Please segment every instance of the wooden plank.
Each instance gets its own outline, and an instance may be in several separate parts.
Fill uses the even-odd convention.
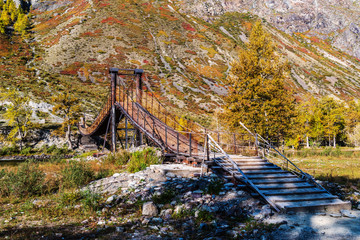
[[[280,170],[275,170],[272,169],[268,170],[244,170],[243,172],[247,175],[251,176],[253,174],[267,174],[282,173],[288,173],[288,171]]]
[[[290,173],[283,173],[273,174],[269,174],[265,173],[267,174],[260,174],[252,175],[248,175],[248,178],[251,179],[271,179],[288,178],[298,178],[297,176]]]
[[[338,199],[335,196],[327,193],[316,193],[318,194],[313,194],[289,195],[273,196],[269,196],[269,199],[277,203],[280,202],[296,202],[311,201],[321,200]]]
[[[277,195],[286,195],[303,194],[322,193],[327,193],[326,190],[321,189],[314,187],[309,186],[309,188],[291,188],[277,189],[267,190],[263,191],[264,194],[268,196]]]
[[[307,188],[314,188],[315,186],[307,182],[303,182],[301,183],[281,183],[267,184],[263,184],[259,183],[255,185],[257,185],[259,189],[267,190],[276,189],[290,189]]]
[[[291,178],[287,179],[259,179],[253,180],[251,181],[255,184],[265,184],[282,183],[291,183],[302,182],[306,182],[305,180],[298,178]]]
[[[286,209],[286,211],[292,211],[296,212],[307,211],[329,211],[334,212],[343,209],[351,210],[351,203],[342,201],[339,199],[334,199],[330,200],[320,200],[301,202],[286,202],[278,203],[279,206]]]
[[[281,170],[281,168],[274,165],[275,166],[243,166],[239,167],[242,171],[245,170]]]

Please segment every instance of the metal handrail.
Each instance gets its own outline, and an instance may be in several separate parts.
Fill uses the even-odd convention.
[[[303,171],[290,160],[280,152],[270,143],[266,140],[259,134],[258,133],[254,134],[241,122],[239,122],[241,126],[245,129],[254,137],[256,141],[256,145],[261,148],[265,150],[266,149],[273,149],[278,156],[282,157],[282,159],[286,161],[287,164],[289,163],[298,171],[297,173],[307,180],[311,181],[313,183],[318,187],[321,189],[322,189],[329,193],[325,188],[315,181],[314,177],[307,173],[306,173]],[[263,141],[264,143],[259,142],[259,139]],[[288,171],[289,169],[288,164],[287,166]],[[266,146],[265,147],[263,146],[262,145],[262,144]],[[270,156],[272,155],[268,154],[266,154]],[[264,155],[263,157],[266,159],[266,158]]]
[[[258,188],[244,173],[239,167],[233,160],[219,145],[208,133],[207,137],[209,145],[212,146],[223,154],[227,160],[227,162],[229,162],[232,164],[233,168],[237,170],[242,176],[242,181],[253,189],[268,203],[278,212],[280,212],[280,209],[266,196],[261,192]],[[222,163],[217,160],[217,158],[214,158],[214,161],[217,162],[218,165],[222,166]],[[228,172],[233,175],[234,175],[233,172]],[[227,170],[225,167],[224,170]]]

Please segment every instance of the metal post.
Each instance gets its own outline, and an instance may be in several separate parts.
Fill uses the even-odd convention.
[[[255,150],[256,152],[255,153],[257,157],[258,155],[258,135],[256,132],[255,137]]]
[[[233,133],[234,143],[234,154],[237,154],[237,150],[236,147],[237,149],[236,142],[236,135],[237,134]]]
[[[210,156],[208,155],[210,155],[209,146],[209,138],[207,134],[206,135],[206,157],[208,162],[210,160]]]
[[[137,97],[136,95],[137,102],[141,105],[142,105],[142,85],[143,87],[142,78],[143,70],[141,69],[135,69],[133,73],[137,75],[136,88],[136,93]]]
[[[179,132],[177,132],[177,154],[179,154]]]
[[[219,145],[220,143],[220,133],[218,132],[217,135],[217,139]]]
[[[191,144],[192,146],[191,137],[191,133],[189,133],[189,153],[191,158],[192,153],[192,149],[191,146],[192,148]]]
[[[111,136],[112,134],[111,148],[112,152],[115,152],[116,150],[116,111],[115,107],[116,99],[116,84],[117,76],[119,69],[115,68],[110,68],[109,73],[110,71],[111,77],[111,105],[112,103],[111,112]]]
[[[128,149],[128,120],[129,119],[125,118],[125,149]]]
[[[165,143],[167,147],[167,126],[165,126]]]

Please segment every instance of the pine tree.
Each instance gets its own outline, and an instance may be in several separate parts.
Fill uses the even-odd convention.
[[[228,95],[225,99],[225,107],[224,118],[230,129],[234,130],[239,129],[239,121],[242,122],[252,130],[266,137],[276,138],[278,140],[283,139],[289,132],[289,126],[294,115],[295,100],[292,95],[292,93],[284,88],[284,81],[286,77],[287,67],[287,63],[282,63],[276,52],[270,37],[263,29],[260,20],[253,26],[248,44],[246,45],[247,49],[239,52],[239,61],[232,63],[232,68],[230,74],[227,79],[227,82],[231,88]]]
[[[73,96],[69,93],[62,93],[57,96],[52,97],[52,102],[55,104],[52,110],[54,114],[55,113],[60,114],[64,119],[63,123],[62,124],[62,128],[56,133],[59,134],[63,134],[65,131],[65,136],[70,149],[74,148],[71,139],[71,127],[77,123],[79,119],[80,106],[79,105],[80,102],[79,99]]]

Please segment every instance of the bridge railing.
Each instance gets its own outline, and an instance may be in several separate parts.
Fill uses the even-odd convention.
[[[178,131],[177,128],[182,127],[175,119],[175,118],[164,111],[160,110],[165,108],[160,105],[153,93],[152,95],[148,94],[135,88],[132,84],[121,84],[117,88],[116,101],[120,104],[133,120],[135,120],[139,127],[141,127],[143,131],[146,131],[155,138],[161,142],[157,143],[162,145],[181,155],[193,156],[205,154],[202,145],[204,141],[204,135],[205,134],[187,131]]]

